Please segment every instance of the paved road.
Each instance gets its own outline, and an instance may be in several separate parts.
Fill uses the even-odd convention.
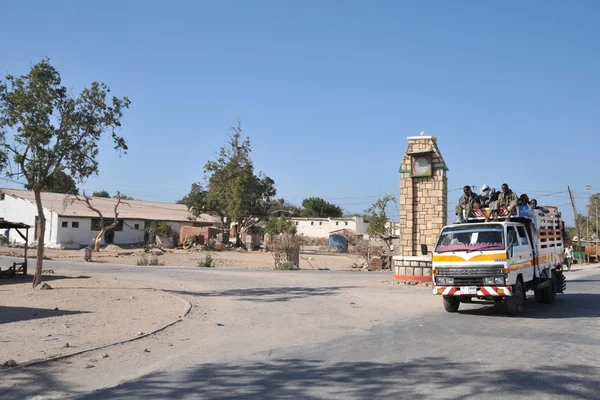
[[[388,276],[351,272],[345,273],[322,271],[294,273],[184,269],[147,269],[93,265],[78,267],[83,271],[91,267],[101,272],[159,274],[171,282],[201,280],[207,289],[200,293],[180,292],[198,299],[218,297],[231,302],[230,314],[222,316],[226,323],[211,333],[220,334],[220,339],[208,338],[163,361],[162,367],[142,377],[81,397],[85,399],[165,399],[169,398],[210,399],[315,399],[326,398],[355,399],[378,398],[411,399],[478,399],[487,397],[541,399],[600,399],[600,269],[568,273],[568,292],[558,296],[557,305],[539,305],[529,296],[525,317],[509,319],[500,307],[468,305],[457,314],[448,314],[442,309],[441,300],[423,289],[380,284]],[[419,313],[409,312],[416,300],[421,304]]]

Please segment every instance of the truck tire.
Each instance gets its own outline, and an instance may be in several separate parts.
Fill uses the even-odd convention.
[[[514,317],[522,314],[524,307],[525,297],[526,297],[524,288],[521,280],[517,280],[517,282],[514,286],[513,291],[513,295],[506,297],[506,303],[508,314],[509,315]]]
[[[451,312],[453,313],[458,311],[460,304],[460,303],[459,299],[453,296],[443,296],[443,303],[444,307],[447,312]]]
[[[554,304],[556,300],[556,278],[552,277],[550,285],[543,288],[542,290],[544,299],[544,303],[549,304]]]
[[[539,290],[534,290],[535,299],[537,303],[545,303],[545,298],[544,294],[543,289],[537,289]]]
[[[556,283],[556,292],[559,293],[563,293],[566,289],[566,278],[562,270],[557,270],[555,271]]]

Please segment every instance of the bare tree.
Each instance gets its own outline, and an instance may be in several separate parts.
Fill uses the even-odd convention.
[[[76,201],[84,202],[89,209],[97,213],[100,219],[100,231],[95,239],[94,248],[94,252],[99,252],[101,243],[105,233],[117,227],[118,223],[118,214],[119,216],[118,208],[120,204],[130,206],[128,203],[121,201],[121,195],[118,191],[116,197],[117,201],[114,207],[114,220],[112,224],[105,226],[105,218],[100,210],[92,205],[93,198],[87,196],[84,191],[83,198],[77,195],[73,195],[67,196],[63,202],[63,211],[69,204],[73,205]]]

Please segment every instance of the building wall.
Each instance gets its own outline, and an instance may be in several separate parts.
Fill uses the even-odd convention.
[[[356,234],[361,235],[367,234],[368,224],[364,222],[362,217],[353,217],[351,218],[292,218],[292,220],[296,222],[297,234],[301,234],[308,237],[323,238],[328,238],[330,233],[330,232],[342,229],[349,229],[355,231]]]
[[[46,224],[45,239],[45,247],[52,248],[80,248],[88,246],[95,238],[100,231],[91,231],[92,218],[86,217],[79,218],[75,217],[61,217],[56,213],[45,209]],[[3,200],[0,200],[0,217],[8,221],[25,223],[33,226],[29,231],[29,243],[35,241],[34,229],[37,210],[35,204],[27,200],[5,195]],[[144,242],[145,228],[146,224],[144,220],[125,219],[122,231],[115,231],[114,244],[121,245],[139,244]],[[182,222],[166,221],[177,234],[182,226],[191,226],[193,222]],[[11,228],[10,240],[19,243],[24,243],[23,239]],[[25,236],[25,230],[21,231]],[[137,223],[138,229],[134,228]]]
[[[88,246],[94,240],[100,231],[96,230],[92,231],[91,227],[92,218],[58,217],[57,227],[58,227],[57,247],[66,248],[74,248],[76,249]],[[122,231],[114,231],[114,239],[113,243],[118,245],[131,244],[138,244],[144,242],[144,234],[145,220],[133,220],[125,219],[123,223]],[[106,244],[103,238],[102,244]],[[112,221],[112,217],[108,220]],[[63,224],[67,224],[66,228]],[[137,230],[135,227],[137,223]]]
[[[36,240],[34,235],[35,219],[37,215],[37,209],[34,203],[7,195],[5,195],[3,200],[0,200],[0,217],[7,221],[14,222],[21,222],[30,225],[29,234],[29,239],[30,243]],[[48,245],[56,245],[57,225],[57,215],[44,208],[44,215],[46,219],[46,228],[44,237],[45,241]],[[12,228],[9,233],[10,240],[19,243],[24,243],[24,241]],[[25,230],[20,231],[25,235]]]
[[[447,167],[438,148],[435,137],[419,136],[408,138],[408,146],[401,164],[400,193],[399,199],[400,215],[399,223],[400,239],[400,256],[421,256],[420,244],[427,244],[430,250],[434,247],[441,228],[447,224]],[[411,153],[428,152],[432,152],[432,177],[411,178]]]

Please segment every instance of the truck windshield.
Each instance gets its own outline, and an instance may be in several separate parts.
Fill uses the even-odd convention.
[[[492,250],[504,250],[503,231],[502,225],[487,224],[479,226],[462,226],[450,227],[443,230],[439,238],[435,251],[439,253],[455,251],[469,251]]]

